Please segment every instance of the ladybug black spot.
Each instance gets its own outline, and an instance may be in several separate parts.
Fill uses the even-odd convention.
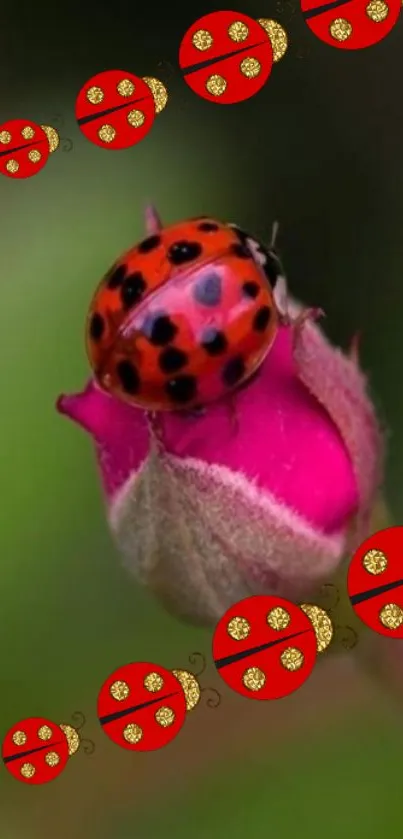
[[[252,258],[252,254],[246,244],[236,243],[231,246],[230,250],[232,254],[239,258],[244,259],[248,259]]]
[[[256,313],[253,319],[253,329],[258,332],[263,332],[268,325],[271,317],[271,310],[269,306],[262,306]]]
[[[168,251],[168,260],[174,265],[178,266],[195,259],[202,253],[202,247],[198,242],[194,242],[183,240],[175,242],[171,245]]]
[[[138,252],[143,254],[148,253],[160,246],[161,242],[161,237],[158,235],[152,235],[141,242],[138,246]]]
[[[124,391],[129,394],[134,395],[138,392],[140,385],[140,378],[136,369],[130,361],[126,360],[121,360],[116,367],[116,371]]]
[[[201,276],[199,280],[195,284],[193,293],[196,301],[200,304],[206,306],[214,306],[218,305],[221,299],[222,290],[221,287],[221,277],[216,273],[210,272]]]
[[[89,330],[92,340],[96,342],[100,340],[104,332],[105,327],[105,323],[103,317],[99,313],[95,312],[91,318]]]
[[[241,356],[236,356],[229,360],[224,366],[222,372],[222,379],[225,385],[232,387],[240,381],[244,376],[246,371],[245,362]]]
[[[121,290],[121,298],[123,306],[127,310],[140,301],[147,287],[146,282],[141,272],[135,272],[130,275],[124,280]]]
[[[142,333],[146,336],[151,343],[156,346],[164,346],[172,341],[177,333],[178,329],[176,325],[172,321],[169,316],[162,313],[155,313],[147,317],[144,322],[141,329]]]
[[[203,222],[198,225],[198,229],[202,232],[214,232],[218,231],[219,228],[217,224],[213,222],[211,222],[205,221],[207,222]]]
[[[249,298],[254,299],[259,295],[260,289],[259,284],[253,281],[245,281],[242,287],[242,290],[245,296]]]
[[[228,342],[225,334],[214,327],[208,327],[203,333],[201,337],[201,345],[210,356],[216,356],[222,354],[228,348]]]
[[[126,273],[126,265],[121,265],[116,268],[110,270],[105,278],[106,284],[109,289],[113,290],[119,287],[122,283],[125,277]]]
[[[185,404],[195,398],[197,391],[197,382],[194,376],[187,375],[181,375],[169,380],[166,385],[165,388],[167,394],[172,401],[178,404]]]
[[[175,347],[169,347],[163,350],[159,358],[159,364],[161,371],[167,374],[175,373],[182,369],[188,362],[188,357],[186,353]]]

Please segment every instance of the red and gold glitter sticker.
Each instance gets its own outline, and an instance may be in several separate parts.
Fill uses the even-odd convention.
[[[372,46],[384,39],[390,32],[395,25],[399,17],[401,9],[401,0],[331,0],[325,4],[322,0],[301,0],[301,8],[305,21],[313,33],[321,40],[327,44],[341,49],[352,50],[360,49]]]
[[[216,103],[226,105],[240,102],[252,97],[263,87],[270,75],[273,63],[273,50],[270,38],[265,28],[261,24],[245,14],[229,11],[220,11],[208,14],[198,19],[185,33],[179,48],[179,62],[185,81],[194,92],[201,97]]]
[[[403,526],[380,530],[363,542],[352,558],[348,572],[347,585],[351,603],[356,614],[362,622],[377,633],[390,637],[403,638]]]
[[[126,749],[142,751],[156,750],[165,746],[175,738],[184,724],[187,710],[186,696],[180,680],[171,672],[158,665],[141,662],[129,664],[118,669],[107,679],[101,689],[98,699],[98,716],[102,727],[107,736],[118,745]]]
[[[50,151],[48,139],[46,134],[42,127],[29,120],[16,119],[3,123],[0,127],[0,172],[9,177],[21,179],[31,177],[43,169],[49,157]]]
[[[151,130],[156,114],[156,80],[144,80],[126,71],[108,70],[94,76],[81,88],[76,101],[76,118],[81,131],[89,141],[101,147],[115,150],[128,148],[140,142]]]
[[[237,603],[228,610],[218,623],[213,638],[213,658],[219,674],[231,689],[248,698],[262,700],[277,699],[285,696],[300,688],[312,672],[317,657],[317,641],[312,622],[301,608],[277,596],[252,596]]]
[[[3,741],[2,752],[3,761],[7,769],[16,779],[29,784],[41,784],[54,780],[64,770],[70,756],[69,739],[60,726],[44,718],[38,717],[31,717],[17,723],[8,731]]]

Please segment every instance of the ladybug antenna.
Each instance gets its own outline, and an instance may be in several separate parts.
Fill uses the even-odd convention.
[[[86,738],[82,738],[81,741],[83,749],[83,752],[88,756],[93,754],[96,748],[94,741],[90,739]]]
[[[339,626],[339,625],[334,628],[335,629],[334,636],[335,641],[339,641],[342,647],[347,650],[351,650],[357,645],[358,641],[358,635],[355,629],[350,626]]]
[[[279,230],[279,222],[275,221],[272,226],[271,238],[270,243],[269,245],[270,249],[275,250],[276,242]]]
[[[206,706],[209,708],[214,709],[218,708],[221,703],[221,695],[217,689],[210,687],[206,687],[201,690],[201,695],[208,693],[210,694],[209,698],[206,701]]]
[[[86,723],[86,719],[83,713],[79,711],[77,711],[72,714],[72,721],[74,725],[74,727],[76,731],[80,731]]]
[[[61,148],[63,152],[70,152],[73,148],[73,141],[69,138],[65,137],[67,138],[60,138],[62,143],[62,144]]]
[[[86,719],[83,713],[79,711],[75,711],[71,717],[73,725],[76,732],[79,733],[86,723]],[[82,738],[80,735],[80,746],[82,745],[83,750],[86,755],[92,755],[96,749],[94,741],[88,738]]]
[[[337,606],[340,600],[340,593],[338,588],[333,584],[329,583],[322,586],[319,593],[319,597],[321,601],[320,606],[326,611],[330,612],[334,610]]]
[[[193,652],[189,657],[189,662],[193,665],[197,664],[198,660],[201,660],[201,669],[197,672],[193,674],[197,679],[206,669],[206,661],[205,657],[202,653],[198,652]]]
[[[153,205],[146,206],[144,215],[145,229],[147,235],[152,236],[159,233],[162,229],[162,223],[158,213]]]

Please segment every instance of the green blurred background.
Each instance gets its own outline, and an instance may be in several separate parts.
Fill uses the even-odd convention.
[[[403,42],[403,20],[382,44],[353,54],[325,46],[304,26],[298,7],[282,8],[267,0],[231,4],[234,10],[280,20],[289,32],[290,49],[257,97],[233,107],[220,107],[197,98],[182,82],[175,58],[182,34],[196,18],[214,9],[212,5],[130,4],[117,0],[113,4],[60,7],[22,3],[2,9],[0,64],[1,122],[19,116],[54,125],[75,144],[70,154],[59,149],[41,174],[30,180],[1,179],[0,273],[1,397],[0,430],[1,506],[1,654],[0,737],[20,718],[39,714],[64,723],[78,707],[87,715],[86,735],[97,740],[94,756],[76,755],[57,782],[37,788],[19,784],[3,769],[0,774],[0,834],[3,839],[104,839],[269,836],[377,837],[380,831],[397,830],[401,819],[401,722],[378,685],[356,670],[352,656],[326,662],[294,697],[273,704],[247,702],[223,689],[223,705],[215,712],[203,707],[190,716],[179,738],[161,753],[131,755],[115,747],[97,727],[96,700],[101,683],[118,666],[134,660],[152,660],[168,667],[186,667],[189,653],[198,648],[209,657],[211,633],[185,627],[164,613],[147,592],[139,589],[123,571],[106,526],[91,442],[80,430],[57,415],[53,407],[59,391],[80,390],[89,374],[83,346],[83,323],[94,285],[120,252],[142,236],[142,207],[153,200],[166,222],[207,213],[236,222],[267,239],[274,219],[281,221],[280,244],[293,294],[327,311],[326,329],[333,340],[345,346],[358,328],[363,332],[362,359],[388,433],[387,495],[396,521],[403,519],[400,479],[403,459],[401,357],[403,171],[401,161],[403,130],[398,79]],[[168,86],[171,101],[141,145],[119,153],[98,149],[83,138],[74,121],[74,100],[81,86],[93,74],[112,67],[160,77]],[[218,684],[210,665],[203,683]]]

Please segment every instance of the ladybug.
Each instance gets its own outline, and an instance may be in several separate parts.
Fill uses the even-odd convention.
[[[154,210],[150,209],[146,227],[149,235],[119,258],[103,279],[93,297],[87,319],[86,336],[87,354],[97,382],[102,389],[149,411],[195,410],[224,396],[246,382],[258,369],[273,343],[281,316],[274,297],[274,285],[283,271],[273,246],[266,248],[238,227],[209,217],[199,217],[164,228]]]
[[[253,595],[231,606],[217,624],[213,638],[213,659],[219,674],[231,689],[248,698],[259,700],[277,699],[288,695],[302,686],[312,672],[316,661],[318,646],[313,622],[299,606],[276,596]]]

